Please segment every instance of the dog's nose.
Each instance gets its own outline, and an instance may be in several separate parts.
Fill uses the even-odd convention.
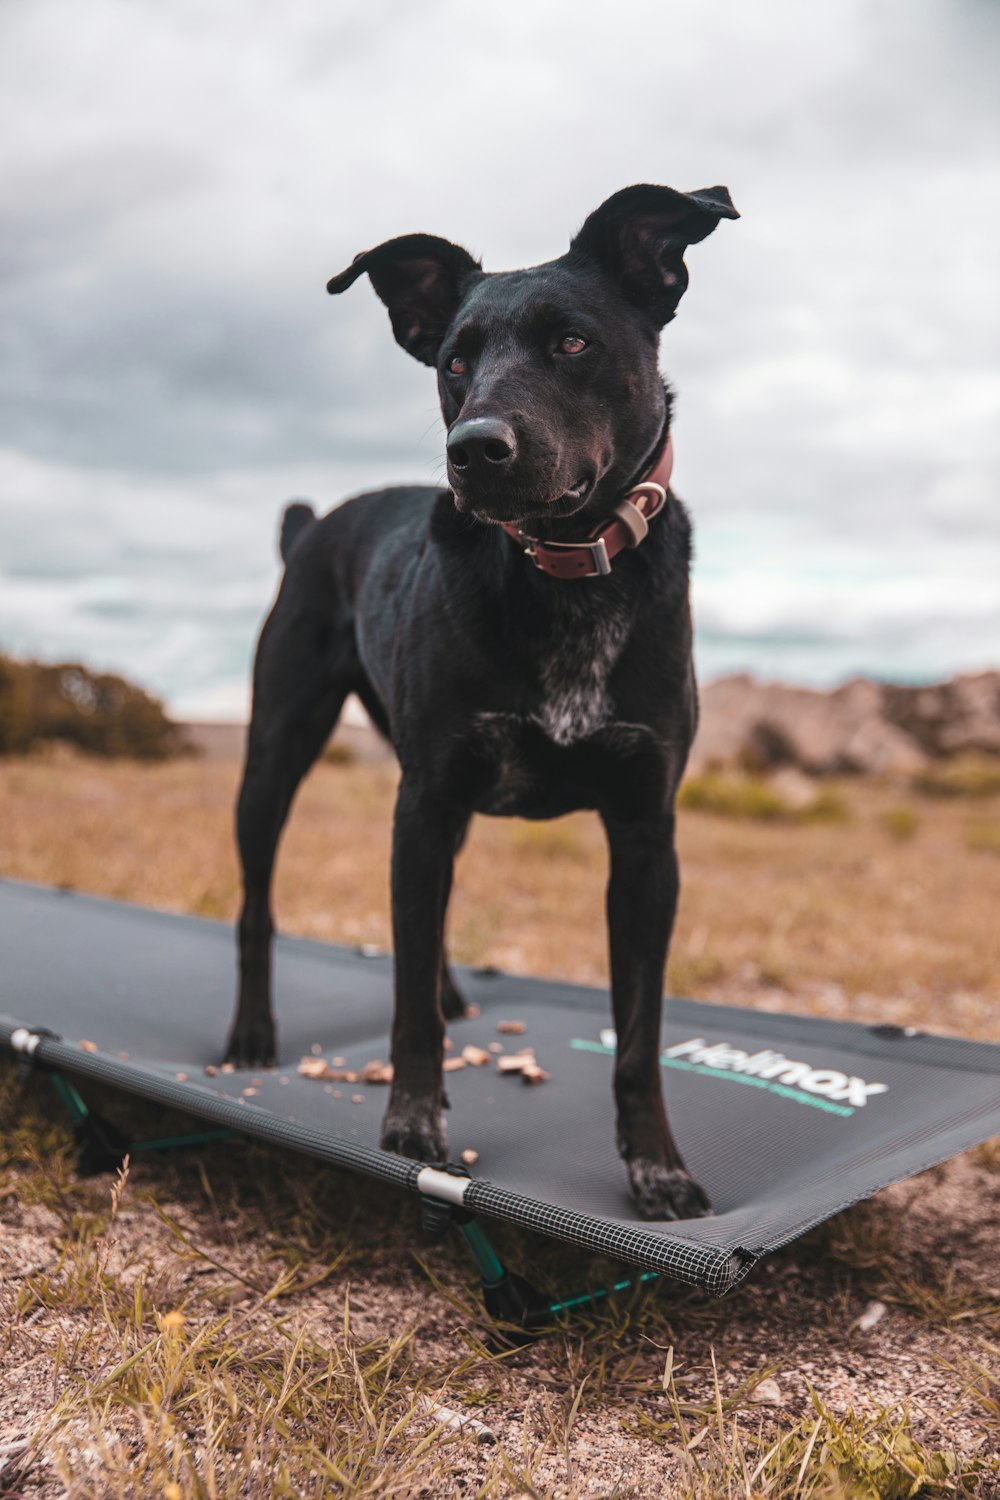
[[[447,442],[447,454],[450,465],[458,473],[469,475],[477,471],[481,473],[494,473],[511,464],[516,455],[516,436],[509,424],[498,418],[472,417],[456,423],[449,434]]]

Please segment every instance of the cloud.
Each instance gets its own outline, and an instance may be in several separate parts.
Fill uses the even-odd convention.
[[[1000,656],[1000,624],[968,608],[997,535],[1000,440],[995,250],[1000,226],[1000,110],[994,85],[1000,12],[973,0],[918,0],[663,4],[630,0],[590,13],[566,0],[473,7],[459,0],[329,7],[317,0],[276,8],[262,0],[165,0],[156,7],[92,0],[84,27],[70,0],[0,10],[0,165],[8,187],[0,221],[0,394],[8,453],[0,478],[0,638],[50,655],[68,649],[135,662],[177,704],[231,694],[273,579],[272,535],[279,502],[302,490],[329,504],[346,490],[398,478],[432,479],[442,450],[432,376],[399,352],[367,283],[329,300],[324,281],[358,250],[397,233],[423,228],[462,241],[496,270],[557,255],[590,208],[627,181],[728,182],[745,217],[690,252],[691,289],[664,341],[664,365],[678,389],[678,480],[696,519],[706,659],[813,676],[855,666],[920,673]],[[937,631],[925,640],[897,579],[925,580]],[[764,578],[775,609],[771,622],[756,621],[753,580]],[[846,642],[831,622],[852,611],[863,634]],[[852,581],[862,575],[881,612],[868,613]]]

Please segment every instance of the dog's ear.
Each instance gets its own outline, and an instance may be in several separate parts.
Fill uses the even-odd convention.
[[[427,365],[435,366],[442,339],[458,306],[464,284],[472,273],[481,271],[481,266],[465,249],[439,237],[423,234],[413,234],[395,238],[356,256],[351,265],[327,283],[328,292],[336,295],[350,287],[360,275],[367,273],[379,298],[387,306],[396,341],[410,354]]]
[[[649,312],[661,326],[672,319],[689,280],[683,257],[686,247],[709,236],[721,218],[738,219],[727,188],[718,186],[686,194],[663,186],[644,184],[625,188],[607,200],[589,216],[571,244],[571,256],[594,259],[618,282],[627,298]]]

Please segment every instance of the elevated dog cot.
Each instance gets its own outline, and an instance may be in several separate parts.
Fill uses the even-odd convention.
[[[235,1130],[419,1194],[430,1227],[459,1223],[482,1271],[487,1307],[497,1317],[535,1324],[607,1290],[547,1303],[497,1261],[481,1221],[497,1219],[538,1230],[637,1267],[646,1278],[663,1274],[723,1295],[767,1254],[859,1199],[1000,1133],[1000,1046],[913,1032],[670,999],[665,1009],[662,1061],[671,1118],[683,1155],[713,1200],[715,1216],[686,1222],[644,1222],[636,1218],[614,1142],[611,1089],[614,1043],[607,994],[602,990],[487,971],[463,971],[459,982],[479,1015],[450,1025],[454,1049],[530,1046],[550,1079],[532,1088],[488,1064],[448,1072],[449,1134],[455,1162],[428,1168],[378,1149],[386,1089],[359,1080],[366,1065],[388,1056],[392,958],[296,938],[278,938],[274,950],[281,1066],[265,1072],[215,1072],[234,997],[234,943],[230,926],[17,883],[0,882],[0,1045],[50,1077],[73,1114],[84,1171],[113,1166],[127,1150],[158,1149]],[[92,1080],[185,1112],[205,1127],[191,1136],[131,1142],[89,1109],[81,1092]],[[319,1055],[359,1081],[330,1082],[299,1075],[300,1060]],[[523,1036],[498,1033],[498,1022],[524,1022]],[[461,1152],[477,1153],[472,1168],[461,1165]]]

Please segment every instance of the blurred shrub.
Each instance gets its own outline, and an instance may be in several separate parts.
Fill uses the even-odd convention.
[[[683,808],[711,812],[721,816],[770,820],[786,817],[790,810],[784,798],[764,781],[753,777],[734,777],[718,771],[712,771],[696,776],[692,776],[683,783],[678,798],[678,805]]]
[[[833,787],[824,787],[817,795],[812,805],[800,811],[797,815],[801,820],[809,822],[845,823],[850,821],[850,812],[842,796]]]
[[[1000,855],[1000,823],[981,822],[970,825],[966,832],[966,843],[969,848],[978,851],[992,853]]]
[[[881,816],[881,823],[886,832],[892,837],[901,842],[911,839],[916,834],[920,821],[918,816],[912,808],[905,806],[898,806],[886,810]]]
[[[540,821],[516,820],[510,829],[510,845],[520,853],[545,860],[572,860],[582,857],[586,851],[577,828],[572,821],[560,819]]]
[[[831,787],[822,788],[804,805],[789,800],[778,787],[759,777],[728,775],[719,770],[689,777],[681,786],[677,804],[682,808],[710,812],[725,817],[769,821],[804,822],[840,822],[848,820],[848,812],[841,796]]]
[[[325,748],[322,755],[322,761],[328,764],[339,766],[350,766],[356,764],[358,758],[354,749],[343,741],[333,740]]]
[[[946,763],[932,764],[913,778],[913,786],[919,792],[928,796],[962,798],[984,798],[1000,793],[1000,761],[979,758],[965,757]]]
[[[141,759],[162,759],[182,752],[185,748],[180,730],[166,715],[160,703],[135,685],[116,675],[94,673],[77,663],[49,664],[18,660],[0,653],[0,755],[22,753],[46,741],[64,741],[92,754],[110,757],[125,756]]]

